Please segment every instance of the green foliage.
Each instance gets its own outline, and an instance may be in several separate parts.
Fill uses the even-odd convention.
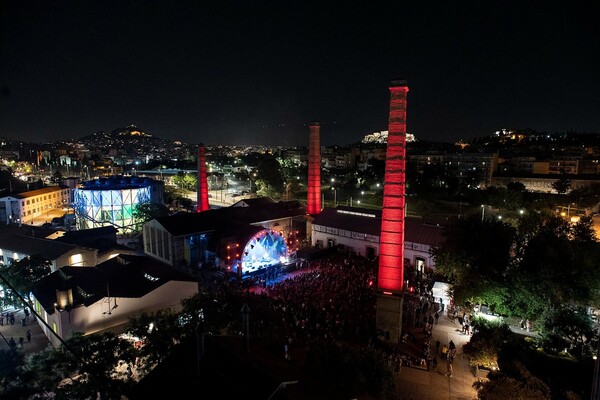
[[[139,338],[144,342],[144,346],[140,350],[140,357],[144,358],[146,364],[149,368],[161,362],[170,355],[173,349],[180,341],[181,336],[185,333],[179,315],[169,308],[152,313],[143,313],[130,317],[128,324],[130,334]]]
[[[184,198],[186,198],[186,192],[182,189],[176,186],[170,185],[165,185],[164,188],[164,200],[165,204],[170,204],[174,202],[175,201],[179,201]]]
[[[197,186],[197,176],[192,174],[188,174],[181,172],[177,173],[179,174],[173,176],[172,179],[173,184],[177,186],[182,189],[191,190],[196,190]]]
[[[217,293],[210,293],[205,290],[200,290],[197,294],[182,301],[182,310],[180,314],[180,320],[184,331],[188,334],[192,334],[196,328],[201,317],[203,320],[204,331],[207,333],[218,334],[226,328],[229,323],[231,315],[228,309],[229,303],[228,296],[224,295],[224,290]]]
[[[135,359],[135,353],[130,343],[111,332],[105,332],[100,334],[84,335],[76,334],[66,341],[68,348],[63,345],[59,350],[57,360],[62,362],[61,368],[70,379],[64,380],[58,385],[56,391],[62,394],[64,398],[94,398],[98,392],[105,398],[113,399],[119,397],[131,383],[126,378],[125,371],[118,368],[121,363],[133,363]]]
[[[468,301],[489,304],[501,304],[504,275],[510,262],[510,253],[514,236],[514,229],[507,224],[494,220],[481,221],[478,216],[471,216],[466,218],[453,220],[443,231],[444,241],[441,246],[432,249],[432,254],[435,260],[436,270],[444,275],[453,283],[455,302],[462,304]]]
[[[281,166],[275,157],[269,154],[264,154],[258,162],[256,183],[257,187],[257,194],[261,196],[273,197],[274,198],[279,198],[284,188],[284,181]]]
[[[551,185],[556,191],[559,194],[564,194],[568,192],[571,188],[571,180],[569,179],[567,174],[563,171],[562,170],[559,179],[553,182]]]
[[[493,322],[481,317],[476,317],[472,321],[475,332],[468,343],[463,345],[463,352],[468,355],[471,366],[492,369],[498,369],[498,353],[504,342],[510,339],[512,333],[507,325],[502,322]]]
[[[596,240],[589,218],[582,218],[579,223],[571,224],[564,219],[548,213],[529,212],[519,218],[516,229],[504,223],[492,219],[481,221],[478,215],[452,221],[443,231],[444,239],[441,245],[431,251],[436,263],[436,270],[453,284],[455,302],[459,304],[472,303],[486,304],[499,313],[533,319],[537,318],[546,308],[563,304],[595,305],[600,303],[600,271],[597,267],[600,262],[600,245]]]
[[[51,272],[52,262],[45,257],[39,254],[35,254],[6,264],[0,265],[0,273],[10,284],[11,286],[29,302],[30,308],[32,304],[30,296],[31,292],[41,279],[49,275]],[[12,296],[12,305],[21,306],[21,301]]]
[[[547,352],[554,353],[560,353],[566,349],[571,355],[581,358],[586,357],[591,358],[596,352],[596,348],[598,337],[593,321],[584,309],[580,307],[570,306],[564,306],[560,307],[547,309],[540,320],[542,326],[540,343]]]
[[[49,396],[48,390],[52,392],[52,398],[59,399],[88,399],[100,397],[106,399],[116,399],[133,384],[124,373],[124,369],[118,367],[123,363],[131,363],[135,358],[135,354],[131,344],[112,333],[103,333],[84,336],[76,334],[65,342],[66,344],[56,349],[49,349],[32,355],[25,365],[17,369],[18,377],[10,380],[10,388],[3,386],[2,390],[11,390],[11,396],[16,393],[27,394],[22,397],[1,397],[4,398],[45,398]]]
[[[561,218],[553,216],[539,217],[527,230],[525,234],[520,234],[521,239],[517,253],[519,257],[513,271],[513,276],[518,282],[515,286],[525,288],[534,295],[540,298],[546,307],[554,305],[575,303],[583,305],[590,305],[593,301],[600,278],[600,271],[595,267],[600,261],[600,244],[589,240],[594,234],[590,232],[592,227],[584,222],[573,226]]]
[[[135,206],[133,212],[134,219],[138,228],[136,229],[141,229],[141,226],[145,223],[155,218],[167,216],[169,215],[169,210],[164,204],[155,202],[143,202]]]
[[[489,381],[479,385],[478,398],[482,400],[518,400],[522,399],[533,400],[547,400],[551,398],[550,388],[541,380],[530,373],[522,363],[515,362],[509,374],[502,372],[491,373],[488,375]]]
[[[25,376],[27,371],[24,369],[25,361],[22,352],[11,350],[0,350],[0,398],[13,399],[28,399],[33,390],[29,390],[26,382],[30,382],[29,376]]]

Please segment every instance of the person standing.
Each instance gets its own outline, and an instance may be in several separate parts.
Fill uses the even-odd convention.
[[[440,339],[437,339],[435,344],[436,348],[436,355],[439,354],[440,348],[440,344],[441,344],[439,340]]]
[[[531,325],[530,322],[528,318],[525,323],[526,327],[526,330],[529,334]]]
[[[32,333],[31,330],[28,330],[26,334],[27,340],[27,342],[31,342]]]

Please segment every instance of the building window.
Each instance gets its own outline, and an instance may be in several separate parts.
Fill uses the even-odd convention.
[[[82,254],[78,253],[80,254],[75,254],[70,257],[71,258],[70,265],[73,266],[83,266],[83,258]]]

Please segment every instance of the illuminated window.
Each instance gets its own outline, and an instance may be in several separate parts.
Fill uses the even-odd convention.
[[[75,254],[70,257],[70,265],[72,266],[83,265],[83,258],[82,254],[78,253],[79,254]]]

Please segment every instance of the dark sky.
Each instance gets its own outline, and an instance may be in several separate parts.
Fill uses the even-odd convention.
[[[133,124],[152,135],[194,143],[307,145],[309,120],[321,120],[321,143],[344,145],[358,141],[366,133],[387,129],[389,82],[396,78],[409,81],[407,130],[424,140],[450,141],[488,135],[501,128],[530,129],[553,132],[567,131],[600,132],[600,3],[591,1],[476,1],[364,1],[346,2],[277,0],[273,1],[149,1],[41,1],[1,0],[0,9],[0,137],[38,142],[72,138]]]

